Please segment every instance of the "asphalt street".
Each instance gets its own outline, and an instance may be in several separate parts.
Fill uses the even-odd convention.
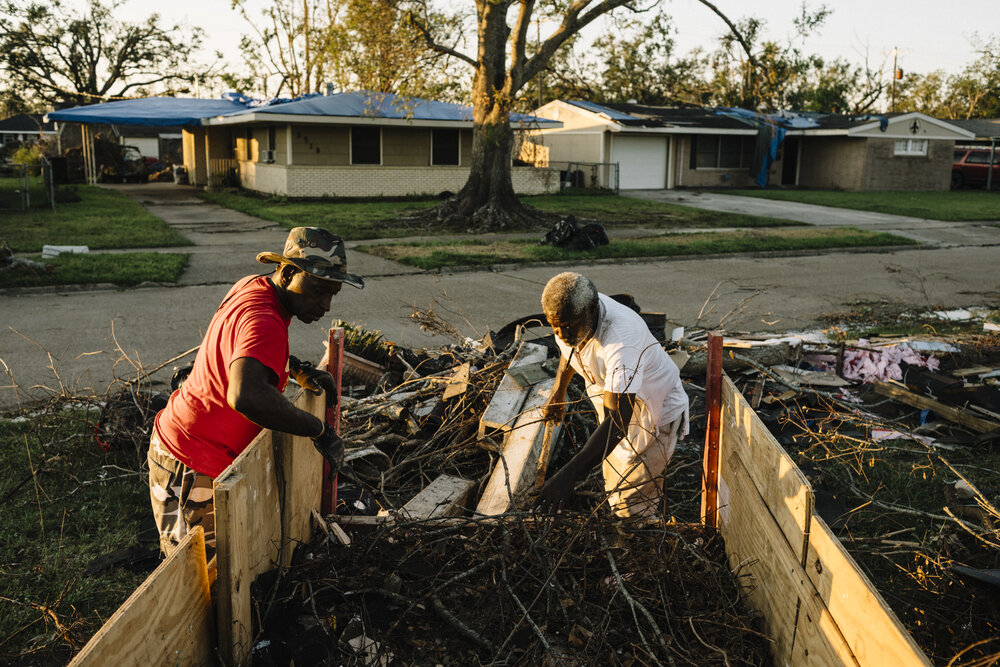
[[[688,327],[723,326],[729,330],[782,331],[814,328],[823,314],[843,310],[858,299],[885,299],[921,306],[955,307],[996,304],[1000,299],[998,271],[1000,223],[946,223],[730,196],[648,191],[627,194],[710,208],[801,220],[820,225],[845,224],[919,236],[927,245],[921,248],[878,252],[843,251],[776,256],[747,255],[660,261],[497,267],[491,271],[426,273],[348,249],[349,270],[367,276],[364,291],[346,287],[335,299],[330,318],[360,323],[403,345],[436,347],[451,340],[421,331],[411,316],[414,307],[431,310],[468,336],[478,337],[521,316],[540,312],[539,297],[546,280],[559,271],[576,270],[591,277],[603,293],[631,292],[644,310],[664,312],[671,323]],[[190,267],[176,287],[21,290],[1,293],[0,370],[9,374],[0,380],[0,409],[9,409],[60,391],[91,391],[101,394],[115,378],[131,378],[199,344],[213,311],[231,284],[246,274],[266,270],[254,260],[258,251],[281,249],[286,231],[271,223],[201,202],[190,188],[168,184],[117,186],[193,240],[196,247],[161,251],[191,253]],[[293,322],[290,334],[293,353],[303,358],[319,358],[326,327]],[[172,364],[152,376],[158,383],[168,383]]]

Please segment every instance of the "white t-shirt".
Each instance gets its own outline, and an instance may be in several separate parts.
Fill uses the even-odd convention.
[[[599,320],[594,336],[580,349],[574,350],[556,336],[556,342],[563,356],[569,357],[572,368],[584,377],[587,386],[586,393],[594,405],[600,420],[604,419],[603,396],[605,392],[635,394],[638,400],[629,428],[629,436],[619,444],[620,455],[627,459],[641,453],[650,441],[649,437],[638,437],[640,430],[655,437],[660,428],[664,429],[681,416],[684,420],[678,435],[682,437],[688,432],[688,400],[676,365],[652,335],[643,319],[634,311],[603,294],[599,294],[600,308]]]

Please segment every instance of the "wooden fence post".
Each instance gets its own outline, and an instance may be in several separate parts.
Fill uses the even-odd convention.
[[[716,332],[709,332],[707,350],[705,400],[707,421],[703,469],[701,513],[703,524],[717,529],[719,461],[722,381],[722,360],[723,336]]]
[[[345,331],[343,327],[332,327],[329,332],[329,344],[327,369],[333,377],[335,385],[338,389],[337,401],[334,406],[326,408],[326,418],[327,424],[333,427],[336,433],[340,433],[341,400]],[[337,500],[337,476],[332,477],[329,463],[324,458],[321,506],[321,513],[325,516],[336,512]]]

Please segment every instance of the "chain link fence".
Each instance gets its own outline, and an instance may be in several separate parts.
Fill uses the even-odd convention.
[[[30,209],[55,208],[60,198],[59,186],[69,181],[66,172],[66,162],[64,158],[44,158],[41,165],[0,164],[0,211],[26,211]]]
[[[619,194],[619,164],[615,162],[571,162],[551,161],[548,166],[553,169],[558,169],[560,176],[560,192],[564,193],[581,190],[604,190]]]

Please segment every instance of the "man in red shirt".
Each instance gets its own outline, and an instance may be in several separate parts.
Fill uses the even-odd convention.
[[[342,239],[326,230],[313,227],[298,227],[290,231],[282,254],[262,252],[257,261],[278,265],[271,274],[244,278],[230,290],[213,317],[187,381],[172,394],[167,405],[156,417],[148,454],[151,501],[164,555],[173,550],[193,526],[203,526],[208,559],[215,553],[213,481],[264,428],[313,438],[317,448],[326,456],[337,456],[339,440],[325,422],[295,406],[282,395],[290,374],[302,384],[311,384],[326,391],[329,403],[337,392],[330,374],[302,367],[289,354],[288,327],[293,316],[306,323],[316,322],[330,310],[331,301],[345,283],[362,289],[363,279],[346,271],[346,256]]]

